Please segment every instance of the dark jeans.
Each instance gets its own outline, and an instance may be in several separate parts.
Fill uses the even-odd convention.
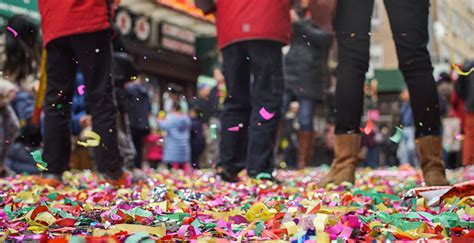
[[[134,162],[134,168],[140,168],[142,167],[143,153],[143,149],[144,141],[145,137],[149,134],[149,130],[150,129],[130,127],[131,132],[132,140],[136,150],[136,154]]]
[[[298,122],[300,125],[300,130],[303,131],[313,131],[314,129],[314,123],[313,121],[316,102],[314,99],[299,97],[295,97],[297,102],[299,103],[298,118]],[[287,112],[288,111],[290,107],[289,107],[293,97],[293,94],[288,91],[284,93],[283,100],[283,114]]]
[[[71,151],[71,131],[70,126],[72,98],[75,90],[74,80],[77,69],[80,68],[85,77],[86,97],[87,107],[92,116],[93,129],[101,138],[100,145],[95,148],[97,167],[99,172],[112,174],[121,170],[122,162],[117,146],[116,106],[114,100],[113,85],[111,72],[112,62],[112,55],[110,31],[106,30],[97,32],[75,35],[59,38],[50,42],[47,46],[47,86],[45,103],[44,151],[43,158],[48,164],[48,173],[60,174],[68,168]]]
[[[282,70],[282,57],[281,50],[282,44],[272,41],[254,40],[235,43],[222,50],[224,62],[223,68],[228,92],[224,105],[221,117],[222,127],[222,137],[220,145],[220,164],[231,173],[237,173],[246,167],[249,176],[253,177],[262,172],[272,172],[274,167],[273,152],[281,110],[284,85]],[[267,111],[275,114],[272,119],[266,120],[258,113],[262,107]],[[244,126],[237,132],[227,131],[231,127],[238,126],[240,123]]]
[[[434,79],[432,75],[432,67],[429,53],[426,47],[429,39],[428,28],[429,0],[384,0],[390,22],[399,62],[399,68],[402,72],[411,96],[411,102],[416,128],[416,137],[440,134],[440,118],[438,97]],[[344,0],[338,2],[335,23],[338,45],[338,63],[336,98],[336,134],[342,134],[354,132],[359,132],[363,101],[363,87],[366,73],[369,66],[369,54],[371,18],[374,0]]]

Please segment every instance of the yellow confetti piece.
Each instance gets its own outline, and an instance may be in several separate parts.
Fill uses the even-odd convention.
[[[271,219],[273,216],[273,214],[271,213],[266,205],[260,202],[256,203],[257,204],[252,205],[245,215],[246,219],[250,222],[257,220],[261,220],[265,221]]]
[[[290,237],[291,236],[292,236],[297,232],[298,228],[295,222],[293,221],[288,221],[290,222],[283,223],[283,225],[286,229]]]
[[[33,226],[29,226],[28,229],[29,230],[36,234],[40,234],[44,232],[46,229],[47,231],[47,227],[35,225]]]
[[[83,141],[79,141],[76,143],[84,147],[95,147],[99,146],[100,142],[100,136],[96,133],[91,130],[85,130],[82,136],[85,138],[85,142]]]
[[[101,236],[112,235],[118,233],[122,231],[128,232],[129,234],[138,233],[147,233],[151,235],[153,235],[159,238],[163,237],[166,233],[166,229],[164,225],[156,226],[148,226],[132,224],[117,224],[119,225],[114,225],[109,228],[110,229],[105,230],[99,229],[95,229],[93,232],[93,236]]]
[[[474,207],[466,206],[465,209],[464,208],[466,214],[471,217],[474,216]]]
[[[313,223],[315,227],[316,231],[324,231],[325,229],[326,224],[328,219],[328,215],[326,214],[324,214],[318,213],[313,221]]]
[[[36,163],[36,165],[39,169],[39,170],[43,171],[47,171],[48,169],[41,164],[40,163]]]
[[[316,234],[316,242],[319,243],[323,243],[330,242],[330,238],[329,234],[323,231],[318,231]]]
[[[377,210],[382,211],[389,211],[390,209],[386,207],[383,203],[378,204],[376,206]]]
[[[471,74],[473,71],[474,73],[474,68],[471,68],[469,71],[465,72],[461,70],[459,66],[453,63],[452,66],[452,67],[457,74],[463,76],[467,76]]]

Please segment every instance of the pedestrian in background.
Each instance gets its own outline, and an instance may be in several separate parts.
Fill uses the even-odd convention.
[[[410,90],[418,152],[425,182],[427,186],[447,185],[444,162],[441,157],[442,149],[440,133],[441,128],[438,96],[434,79],[432,74],[433,70],[427,46],[429,40],[428,25],[430,0],[386,0],[384,1],[397,51],[399,67]],[[330,183],[338,184],[345,181],[354,183],[355,178],[354,174],[359,160],[360,138],[359,131],[363,105],[363,89],[365,78],[369,65],[370,32],[374,0],[342,0],[337,2],[336,16],[334,21],[338,46],[338,64],[336,98],[336,131],[335,156],[329,174],[319,182],[319,186],[324,186]]]
[[[303,169],[311,162],[314,151],[314,126],[313,122],[315,109],[316,105],[321,104],[324,99],[325,84],[327,85],[328,70],[327,63],[329,50],[332,40],[332,34],[323,30],[313,22],[309,8],[309,0],[298,0],[293,2],[293,7],[290,11],[290,15],[292,23],[292,37],[289,51],[284,58],[284,75],[286,87],[283,100],[283,114],[289,109],[289,105],[292,100],[296,100],[299,104],[298,117],[299,126],[298,139],[298,146],[297,169]]]
[[[164,140],[163,160],[171,169],[180,169],[189,172],[191,169],[190,165],[191,157],[191,146],[190,142],[191,128],[191,121],[188,115],[182,112],[179,103],[175,103],[172,107],[171,113],[168,114],[165,119],[159,121],[159,128],[166,133]]]
[[[18,135],[20,131],[18,119],[14,111],[10,105],[11,100],[15,97],[15,85],[9,81],[5,80],[0,77],[0,177],[3,177],[7,175],[7,170],[5,166],[5,160],[8,150],[10,146],[14,140]]]
[[[38,56],[40,43],[39,38],[39,26],[33,20],[26,16],[21,15],[17,15],[8,20],[7,25],[17,31],[17,36],[7,31],[5,43],[5,60],[3,68],[3,81],[6,86],[3,91],[6,101],[3,105],[3,125],[10,125],[4,133],[4,138],[0,141],[4,141],[9,144],[2,147],[0,160],[4,160],[6,154],[6,164],[13,172],[20,173],[38,173],[39,171],[35,165],[35,161],[31,158],[30,152],[38,149],[42,141],[40,127],[32,122],[33,111],[35,106],[35,93],[38,82],[37,77]],[[18,120],[20,127],[19,135],[18,133],[15,120]],[[9,86],[13,84],[13,89]],[[13,110],[14,114],[9,113]]]
[[[416,153],[415,140],[415,131],[413,115],[410,104],[410,97],[408,89],[404,88],[400,94],[400,121],[402,128],[402,140],[400,141],[397,153],[401,166],[405,168],[409,167],[416,168],[419,166],[418,158]]]
[[[68,168],[71,151],[70,127],[71,111],[71,103],[74,92],[74,77],[78,68],[82,69],[85,79],[85,90],[87,94],[87,107],[92,117],[93,131],[100,136],[100,145],[95,148],[95,154],[97,165],[97,170],[104,179],[114,185],[122,185],[127,184],[129,180],[127,174],[122,170],[123,162],[118,149],[117,140],[117,112],[114,100],[114,89],[112,79],[112,67],[111,26],[113,11],[113,0],[99,1],[92,0],[76,1],[50,0],[40,0],[39,5],[43,35],[43,44],[47,52],[47,85],[45,101],[45,107],[44,148],[43,159],[48,162],[48,170],[44,175],[44,183],[55,185],[60,183],[62,173]]]
[[[131,134],[134,146],[136,150],[136,155],[134,163],[134,168],[141,168],[143,159],[143,144],[146,137],[150,132],[149,120],[148,120],[151,110],[151,105],[149,96],[147,88],[140,79],[139,79],[134,82],[127,85],[127,91],[130,98],[130,108],[129,112],[130,126]]]
[[[474,75],[472,72],[468,75],[460,75],[457,82],[456,87],[456,92],[459,96],[465,103],[465,115],[464,132],[463,153],[463,157],[462,161],[464,166],[474,165]],[[469,60],[462,66],[462,70],[466,72],[474,68],[474,60]]]
[[[276,133],[282,109],[281,105],[284,88],[282,69],[282,56],[281,47],[289,41],[291,32],[291,24],[289,15],[290,7],[290,0],[277,1],[271,0],[217,0],[216,5],[217,12],[216,18],[218,45],[222,52],[223,58],[223,69],[227,90],[227,95],[221,115],[222,133],[220,148],[220,161],[217,166],[217,171],[221,178],[227,181],[238,181],[237,175],[241,170],[246,169],[249,176],[254,178],[261,173],[272,173],[274,168],[274,161],[273,150],[276,138]]]

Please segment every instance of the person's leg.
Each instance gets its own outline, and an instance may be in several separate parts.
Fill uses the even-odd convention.
[[[222,168],[229,175],[234,176],[239,172],[245,168],[247,150],[248,130],[249,120],[251,108],[250,99],[250,75],[249,62],[243,43],[235,43],[223,49],[222,51],[224,63],[223,68],[227,90],[227,94],[221,115],[221,140],[219,148],[220,159],[217,165],[218,168]],[[228,129],[232,127],[239,126],[241,124],[239,131],[229,131]]]
[[[47,46],[47,84],[44,108],[44,130],[43,139],[44,143],[43,160],[48,163],[48,174],[59,176],[68,168],[71,154],[71,132],[70,130],[71,104],[74,93],[75,75],[77,68],[74,58],[74,54],[68,37],[64,37],[50,42]]]
[[[87,106],[92,115],[93,123],[93,130],[101,137],[100,144],[96,149],[96,159],[98,171],[107,175],[114,179],[121,177],[123,173],[122,169],[123,163],[122,159],[118,150],[117,139],[117,110],[114,98],[114,87],[112,77],[112,52],[110,31],[106,30],[97,32],[71,36],[71,41],[74,48],[74,54],[84,75],[87,95]]]
[[[464,166],[474,165],[474,113],[472,112],[466,112],[465,126],[464,130],[465,132],[464,139],[462,160]]]
[[[411,103],[415,125],[415,134],[420,161],[426,185],[431,186],[448,184],[445,175],[445,167],[441,152],[442,150],[440,131],[441,126],[438,95],[436,85],[432,73],[433,69],[427,47],[429,39],[428,26],[429,8],[430,0],[384,0],[389,18],[393,36],[395,42],[399,63],[399,67],[405,79],[410,93]]]
[[[314,153],[314,126],[313,122],[315,106],[315,102],[313,99],[303,98],[298,98],[299,106],[298,117],[298,121],[300,125],[300,130],[298,136],[299,143],[298,154],[298,168],[302,169],[309,165],[308,164],[312,162],[312,158]]]
[[[369,53],[370,39],[370,22],[373,6],[373,0],[346,0],[342,1],[338,1],[335,23],[335,28],[337,37],[338,51],[338,64],[336,94],[336,134],[359,133],[361,116],[363,111],[363,87],[365,79],[365,74],[368,70],[370,57]]]
[[[355,177],[355,172],[359,159],[360,141],[359,130],[361,117],[363,109],[363,87],[365,79],[365,73],[368,71],[370,55],[369,55],[371,18],[374,0],[344,0],[337,2],[337,8],[335,22],[334,20],[337,38],[338,48],[338,65],[335,104],[336,109],[335,114],[336,121],[335,134],[335,143],[334,147],[335,155],[329,174],[319,182],[318,186],[323,187],[330,183],[334,183],[338,184],[346,181],[354,183]]]
[[[248,47],[251,71],[253,77],[251,87],[251,98],[247,98],[252,101],[252,111],[250,120],[248,149],[247,172],[250,177],[255,177],[261,172],[271,173],[274,168],[274,163],[273,150],[275,143],[277,129],[281,114],[282,102],[284,87],[284,83],[282,69],[282,54],[281,50],[282,44],[272,41],[249,41],[245,43]],[[273,113],[272,117],[264,118],[261,114],[262,109],[269,113]]]

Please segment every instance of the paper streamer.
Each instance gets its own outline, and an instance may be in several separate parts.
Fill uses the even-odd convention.
[[[398,127],[396,127],[396,133],[392,136],[390,138],[391,141],[395,143],[399,143],[401,140],[403,136],[403,132],[402,128]]]
[[[16,38],[18,34],[17,31],[12,28],[13,27],[7,26],[6,29],[11,32],[14,36],[14,38]]]
[[[85,85],[79,85],[77,89],[78,93],[78,94],[82,96],[85,92]]]
[[[264,107],[262,107],[259,112],[259,113],[262,117],[263,118],[266,120],[269,120],[273,118],[275,114],[275,112],[271,113],[267,111]]]
[[[78,144],[85,147],[95,147],[99,146],[100,142],[100,136],[96,133],[90,130],[86,130],[83,134],[84,138],[85,136],[85,141],[78,141],[77,144]]]
[[[39,169],[41,171],[45,171],[49,170],[47,168],[48,164],[47,163],[43,161],[41,151],[39,150],[37,150],[30,153],[31,154],[33,158],[36,163],[36,165]]]
[[[43,48],[41,57],[40,68],[40,74],[39,79],[40,83],[39,87],[38,92],[36,95],[35,108],[32,117],[32,122],[34,125],[38,125],[39,123],[40,118],[46,92],[47,81],[46,64],[47,53],[45,48]]]

